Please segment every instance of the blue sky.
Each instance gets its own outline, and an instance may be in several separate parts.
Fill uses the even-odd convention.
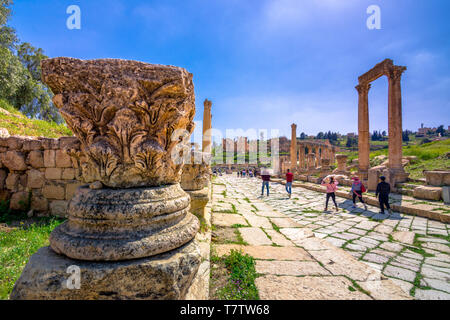
[[[392,58],[395,64],[408,66],[402,78],[403,108],[403,128],[416,130],[422,122],[427,126],[450,125],[450,0],[180,0],[82,0],[15,0],[13,17],[10,24],[17,29],[20,39],[42,48],[49,57],[66,56],[84,59],[105,58],[122,58],[184,67],[194,75],[197,111],[195,119],[201,121],[205,97],[213,101],[213,126],[221,130],[241,128],[245,130],[251,128],[279,129],[282,135],[290,136],[290,123],[295,122],[298,126],[297,131],[315,134],[320,131],[357,132],[357,77],[385,58]],[[385,77],[375,81],[369,94],[370,118],[370,130],[387,130],[387,81]],[[66,8],[73,4],[81,7],[81,30],[66,29]],[[369,30],[366,26],[368,6],[376,4],[381,8],[381,30]],[[197,124],[196,135],[201,129],[201,123]]]

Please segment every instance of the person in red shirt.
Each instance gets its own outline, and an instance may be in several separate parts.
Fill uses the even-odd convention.
[[[292,191],[293,173],[290,172],[290,169],[287,169],[286,178],[286,190],[289,196],[290,199],[291,197]]]

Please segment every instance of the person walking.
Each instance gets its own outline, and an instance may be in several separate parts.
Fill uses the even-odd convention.
[[[267,191],[267,196],[269,196],[269,190],[270,174],[267,169],[263,169],[261,172],[262,184],[262,192],[261,196],[265,195],[264,194],[264,187],[266,187]]]
[[[390,208],[389,202],[390,184],[384,181],[387,179],[383,176],[380,177],[381,182],[377,185],[376,192],[376,197],[378,197],[380,206],[380,213],[384,215],[384,205],[390,214],[392,212]]]
[[[351,189],[353,205],[352,204],[352,208],[356,208],[356,198],[357,196],[362,204],[363,202],[364,208],[367,212],[367,206],[364,202],[362,198],[362,193],[366,192],[365,191],[365,187],[358,177],[353,177],[352,179],[353,181]]]
[[[328,211],[328,203],[331,196],[333,202],[335,206],[336,212],[340,211],[339,210],[336,201],[335,193],[337,189],[338,181],[334,179],[335,178],[331,176],[329,179],[325,179],[328,181],[323,180],[322,185],[326,186],[326,201],[325,210],[323,211]]]
[[[289,171],[291,170],[289,169],[287,169],[286,178],[286,185],[285,185],[287,193],[288,193],[289,197],[291,199],[292,191],[293,173]]]

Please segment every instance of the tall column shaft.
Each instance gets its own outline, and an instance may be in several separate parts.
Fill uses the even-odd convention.
[[[369,135],[369,121],[368,98],[368,92],[370,88],[370,84],[359,84],[356,88],[359,94],[358,97],[358,152],[359,172],[367,172],[369,168],[370,164],[369,159],[370,150]]]
[[[402,108],[401,85],[401,75],[404,69],[400,67],[395,66],[388,78],[389,78],[389,88],[388,111],[388,120],[389,142],[389,168],[396,170],[403,170],[402,163]]]
[[[292,124],[291,127],[291,145],[290,149],[291,167],[291,171],[294,171],[297,166],[297,145],[296,132],[297,126],[296,124]]]
[[[203,132],[202,147],[202,151],[206,153],[211,153],[211,143],[212,145],[211,136],[211,132],[212,124],[211,126],[212,119],[211,110],[212,102],[206,99],[205,99],[204,103],[203,124]]]

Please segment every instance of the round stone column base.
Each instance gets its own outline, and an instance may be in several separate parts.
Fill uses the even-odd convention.
[[[184,299],[188,290],[192,283],[201,262],[200,248],[194,239],[183,246],[171,251],[150,257],[125,261],[109,262],[93,262],[76,260],[57,254],[48,247],[40,248],[30,259],[16,283],[10,297],[15,300],[119,300],[171,300]],[[76,278],[79,274],[79,289],[76,288]]]

